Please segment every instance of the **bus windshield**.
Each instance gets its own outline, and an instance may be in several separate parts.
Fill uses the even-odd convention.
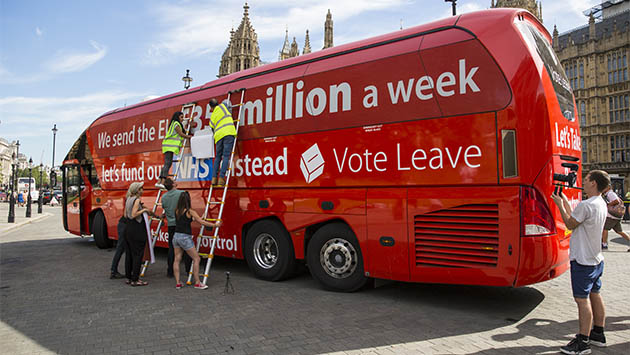
[[[517,21],[516,26],[519,30],[532,53],[537,53],[542,60],[550,78],[563,115],[568,121],[574,121],[574,114],[575,110],[572,90],[563,68],[560,63],[551,46],[544,36],[530,23],[526,21]]]

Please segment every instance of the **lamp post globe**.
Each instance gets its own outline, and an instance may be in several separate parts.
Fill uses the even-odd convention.
[[[32,169],[32,158],[30,158],[28,164],[29,162],[29,181],[27,195],[27,201],[26,212],[25,217],[30,218],[31,216],[31,206],[32,202],[31,193],[31,189]]]
[[[184,87],[185,89],[189,89],[190,86],[192,81],[193,81],[193,78],[189,76],[189,69],[186,70],[186,74],[183,78],[182,76],[182,80],[184,83]]]
[[[40,177],[39,189],[38,204],[38,212],[36,213],[40,214],[42,213],[43,197],[42,189],[43,181],[43,163],[40,163],[39,167]]]
[[[16,154],[14,153],[16,152],[12,153],[12,165],[11,163],[12,168],[10,182],[10,189],[9,194],[10,192],[9,206],[8,223],[14,223],[15,221],[15,183],[14,185],[15,180],[14,178],[16,165],[15,162]]]

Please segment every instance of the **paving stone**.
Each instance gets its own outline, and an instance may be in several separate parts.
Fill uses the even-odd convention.
[[[368,355],[417,354],[488,354],[557,353],[559,347],[569,341],[577,329],[577,308],[571,296],[569,274],[538,284],[515,289],[443,285],[424,285],[390,282],[379,287],[350,294],[323,291],[307,273],[282,282],[265,282],[252,276],[243,261],[218,258],[213,263],[213,275],[222,275],[229,270],[237,293],[228,297],[222,295],[222,279],[211,280],[208,292],[200,292],[188,287],[178,291],[164,275],[166,252],[157,249],[157,263],[149,268],[145,277],[151,285],[139,288],[129,287],[119,280],[109,280],[108,272],[113,252],[96,248],[92,239],[70,236],[61,229],[59,211],[51,210],[50,216],[0,235],[0,319],[0,348],[6,354],[184,354],[319,354],[323,353]],[[592,350],[594,354],[630,354],[630,300],[627,287],[630,282],[630,258],[625,241],[611,232],[611,245],[606,257],[602,291],[607,311],[608,348]]]

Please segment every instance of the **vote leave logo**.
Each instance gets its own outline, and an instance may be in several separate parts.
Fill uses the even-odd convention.
[[[313,181],[323,173],[324,165],[324,160],[320,151],[316,143],[301,155],[300,167],[306,181],[309,184]]]

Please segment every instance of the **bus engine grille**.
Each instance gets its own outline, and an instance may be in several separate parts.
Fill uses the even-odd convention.
[[[464,268],[497,267],[499,242],[498,233],[499,225],[498,204],[470,204],[432,212],[414,217],[415,250],[416,266]]]

